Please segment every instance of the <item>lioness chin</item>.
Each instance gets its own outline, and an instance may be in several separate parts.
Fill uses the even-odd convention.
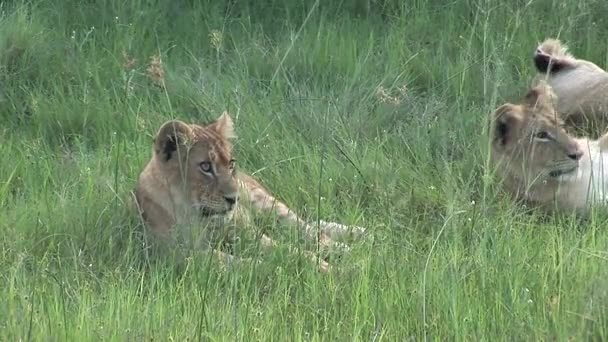
[[[568,134],[562,127],[562,122],[558,117],[553,104],[556,98],[549,85],[542,81],[537,86],[531,89],[520,104],[504,104],[491,114],[491,158],[495,171],[502,181],[502,185],[507,193],[530,204],[552,211],[573,211],[584,214],[593,206],[605,206],[608,192],[608,134],[595,141],[585,137],[577,138]]]
[[[577,58],[568,52],[568,48],[557,39],[548,38],[536,48],[533,59],[538,73],[534,80],[545,80],[552,88],[558,99],[556,106],[557,111],[567,124],[576,129],[582,128],[587,133],[595,137],[599,136],[606,128],[608,121],[608,72],[590,61]]]
[[[185,123],[178,120],[168,121],[161,126],[155,138],[151,159],[140,174],[134,196],[141,218],[154,234],[164,240],[171,240],[185,230],[189,239],[198,239],[197,245],[213,249],[213,253],[223,262],[231,262],[239,258],[213,247],[217,241],[221,242],[227,238],[225,225],[231,225],[237,228],[248,220],[249,210],[254,210],[276,214],[277,218],[296,225],[310,238],[317,239],[322,247],[331,247],[340,245],[332,239],[348,234],[361,235],[365,232],[361,227],[343,225],[339,223],[320,221],[320,229],[302,219],[283,203],[277,200],[258,182],[252,177],[237,170],[232,152],[231,140],[235,137],[232,118],[225,111],[217,120],[206,126]],[[321,270],[326,271],[330,268],[329,264],[311,252],[306,251],[303,253],[319,264]],[[277,243],[264,233],[260,233],[262,247],[274,247]]]

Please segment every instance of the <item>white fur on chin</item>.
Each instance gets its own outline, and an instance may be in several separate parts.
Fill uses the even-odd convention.
[[[579,166],[576,172],[560,176],[558,189],[556,195],[557,202],[562,206],[566,208],[586,211],[593,206],[598,206],[608,205],[608,151],[603,151],[600,149],[599,142],[586,139],[579,139],[578,142],[583,148],[584,154],[579,161]]]

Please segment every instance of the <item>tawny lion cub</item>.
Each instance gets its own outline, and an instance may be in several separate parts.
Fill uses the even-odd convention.
[[[578,59],[568,52],[568,47],[556,39],[547,39],[536,48],[534,56],[534,63],[539,73],[535,79],[545,79],[557,96],[556,110],[566,123],[578,128],[592,128],[588,130],[593,136],[597,136],[606,129],[608,122],[608,72],[591,62],[583,59]]]
[[[357,235],[362,235],[365,229],[358,227],[351,227],[336,223],[321,221],[319,228],[304,221],[282,202],[278,201],[252,177],[237,170],[232,152],[231,140],[235,137],[233,122],[228,113],[224,112],[216,121],[206,126],[186,123],[176,120],[166,122],[159,130],[154,141],[152,157],[139,176],[135,197],[142,218],[151,231],[162,238],[169,238],[184,231],[200,233],[187,236],[198,239],[207,247],[211,247],[222,262],[231,261],[236,257],[214,248],[217,241],[225,238],[226,232],[224,226],[232,224],[235,228],[247,221],[248,211],[252,209],[275,214],[279,218],[296,225],[310,238],[317,239],[324,248],[338,245],[332,239],[351,232]],[[317,262],[322,270],[329,270],[329,264],[308,251],[304,253]],[[261,234],[261,245],[265,247],[275,246],[275,242],[265,234]]]
[[[538,85],[531,89],[520,104],[504,104],[491,114],[491,156],[492,162],[505,190],[515,198],[550,211],[573,211],[584,215],[593,206],[608,207],[608,133],[597,140],[573,137],[564,130],[554,108],[555,95],[547,84],[541,81]]]

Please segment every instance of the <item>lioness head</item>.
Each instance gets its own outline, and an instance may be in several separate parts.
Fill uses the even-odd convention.
[[[157,133],[154,143],[154,156],[157,164],[172,186],[172,191],[180,191],[187,205],[199,210],[202,216],[208,216],[226,213],[234,208],[238,199],[238,185],[235,175],[235,161],[232,155],[232,146],[230,141],[234,136],[233,122],[228,113],[224,112],[216,121],[206,126],[185,123],[178,120],[174,120],[164,123]]]
[[[511,177],[527,183],[555,178],[574,172],[583,153],[575,138],[568,135],[562,127],[562,123],[558,118],[553,106],[555,96],[547,84],[542,82],[529,91],[522,103],[517,105],[508,103],[501,106],[492,114],[491,142],[493,158],[502,160],[502,164],[497,171],[506,173]]]

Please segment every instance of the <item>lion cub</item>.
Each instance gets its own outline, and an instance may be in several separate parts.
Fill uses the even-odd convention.
[[[552,88],[558,99],[556,109],[566,122],[576,128],[585,128],[594,136],[598,136],[600,132],[604,131],[608,122],[608,72],[591,62],[583,59],[576,58],[568,52],[568,47],[556,39],[547,39],[537,47],[534,56],[534,64],[539,73],[535,79],[545,79]]]
[[[173,238],[176,234],[186,239],[198,239],[206,247],[211,247],[216,255],[223,261],[233,261],[235,257],[212,247],[218,242],[222,242],[227,236],[225,226],[231,224],[236,227],[247,222],[249,209],[276,214],[278,218],[296,225],[301,228],[306,236],[317,239],[323,247],[335,246],[333,238],[352,232],[356,235],[362,235],[365,229],[358,227],[350,227],[337,223],[321,221],[319,231],[315,225],[307,223],[283,203],[277,200],[259,183],[250,176],[238,171],[232,152],[231,140],[235,137],[232,118],[225,111],[216,121],[206,126],[185,123],[178,120],[168,121],[161,126],[155,138],[151,159],[140,174],[134,197],[143,220],[153,233],[162,238]],[[319,263],[321,269],[325,271],[329,269],[329,264],[309,252],[305,252],[307,256]],[[265,234],[261,234],[261,245],[265,247],[276,246],[275,242]]]
[[[553,103],[556,97],[549,85],[541,81],[539,85],[531,89],[521,104],[503,104],[491,116],[491,157],[493,164],[505,190],[514,197],[549,210],[573,211],[584,213],[593,206],[599,205],[603,206],[607,205],[608,185],[608,133],[597,140],[572,137],[562,127],[562,122],[557,116]]]

